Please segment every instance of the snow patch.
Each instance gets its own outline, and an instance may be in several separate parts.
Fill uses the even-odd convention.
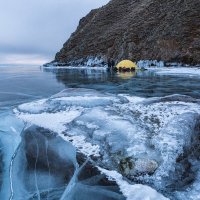
[[[18,106],[18,110],[19,109],[22,111],[26,111],[32,113],[37,113],[41,111],[42,110],[44,110],[45,104],[45,102],[48,100],[46,99],[41,99],[43,100],[34,101],[36,102],[25,103]],[[48,106],[47,104],[46,106]]]
[[[178,76],[182,75],[187,76],[198,76],[196,77],[200,76],[200,68],[194,67],[188,68],[190,67],[168,67],[170,68],[165,67],[163,68],[148,68],[148,70],[151,70],[155,72],[156,74],[161,75],[169,75]]]
[[[122,175],[115,171],[111,171],[98,167],[99,170],[109,178],[109,180],[114,181],[119,185],[120,189],[123,194],[127,199],[128,200],[170,200],[159,193],[155,190],[150,187],[145,185],[137,184],[132,185],[127,182],[128,181],[123,180],[123,179]]]
[[[81,114],[81,111],[75,110],[71,110],[73,111],[63,111],[55,113],[45,113],[37,114],[19,113],[20,112],[16,113],[16,114],[19,119],[21,119],[26,122],[31,123],[44,128],[49,129],[60,134],[66,130],[65,124],[69,123],[71,122]]]

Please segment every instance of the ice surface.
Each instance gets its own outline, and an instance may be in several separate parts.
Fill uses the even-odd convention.
[[[180,191],[176,192],[175,197],[178,199],[196,200],[200,199],[200,173],[198,172],[196,176],[196,179],[194,183],[183,192],[184,191]],[[200,163],[199,162],[194,164],[196,164],[196,166],[199,166]]]
[[[90,157],[97,165],[107,169],[117,171],[133,181],[137,180],[146,185],[134,185],[125,184],[127,188],[132,188],[135,198],[139,198],[141,194],[150,194],[149,199],[158,199],[158,193],[153,189],[149,188],[149,185],[169,196],[176,196],[177,200],[181,196],[181,192],[176,194],[173,190],[186,188],[189,187],[187,180],[181,183],[182,177],[186,172],[191,178],[191,182],[193,182],[194,166],[190,160],[198,160],[197,156],[193,157],[189,156],[191,147],[195,147],[194,138],[198,133],[198,129],[200,118],[200,107],[199,100],[183,95],[175,95],[163,97],[156,97],[147,99],[128,95],[116,95],[98,92],[94,90],[84,89],[71,89],[69,88],[56,95],[46,99],[22,105],[14,110],[16,116],[24,121],[44,128],[57,133],[65,140],[70,142],[77,148],[78,152]],[[193,192],[196,182],[195,181],[193,186],[190,186]],[[128,199],[128,194],[121,189],[121,190]],[[168,190],[169,186],[173,188]],[[160,198],[166,198],[161,195]],[[180,169],[178,174],[177,169]],[[191,166],[188,170],[188,166]]]
[[[79,200],[96,199],[102,200],[106,199],[111,200],[124,200],[123,196],[119,191],[115,183],[110,182],[105,176],[101,176],[100,173],[86,160],[83,164],[84,156],[76,154],[76,148],[70,143],[64,140],[55,133],[46,129],[33,125],[31,126],[27,126],[21,133],[21,138],[13,152],[11,152],[13,156],[8,159],[8,157],[12,149],[9,145],[6,149],[8,154],[4,160],[6,166],[5,170],[9,170],[3,173],[4,177],[0,195],[1,195],[1,199],[23,200],[34,199],[47,200],[64,199],[72,200],[76,199]],[[7,141],[11,140],[8,136]],[[102,184],[107,182],[108,185]],[[14,139],[12,143],[13,145],[15,140]],[[2,141],[6,144],[4,140],[0,140]]]
[[[148,68],[148,70],[152,70],[153,71],[157,74],[162,75],[166,75],[181,76],[179,75],[186,76],[192,76],[199,77],[200,75],[200,68],[194,67],[189,68],[187,67],[165,67],[161,68]]]
[[[21,141],[21,139],[20,135],[24,127],[24,123],[23,123],[15,118],[12,113],[8,112],[5,112],[0,114],[0,175],[1,173],[0,180],[0,189],[1,187],[0,194],[0,199],[9,199],[10,195],[12,191],[12,186],[11,182],[12,176],[10,172],[10,170],[12,167],[12,158]]]
[[[46,68],[48,69],[75,69],[82,70],[86,70],[88,74],[92,73],[93,70],[98,71],[107,71],[106,65],[105,67],[99,66],[54,66],[52,65],[51,67],[51,65]]]

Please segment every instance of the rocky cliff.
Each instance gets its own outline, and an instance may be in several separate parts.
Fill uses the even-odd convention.
[[[108,4],[98,9],[93,10],[85,17],[81,19],[78,28],[71,36],[68,41],[64,44],[62,49],[56,54],[55,61],[67,63],[71,61],[92,56],[99,56],[105,58],[113,58],[117,60],[126,58],[134,60],[149,60],[154,59],[158,60],[182,62],[191,64],[200,63],[200,0],[111,0]]]

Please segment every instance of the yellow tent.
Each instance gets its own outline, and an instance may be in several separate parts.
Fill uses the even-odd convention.
[[[124,60],[120,62],[119,62],[116,67],[118,71],[119,70],[127,70],[125,69],[135,70],[137,68],[137,64],[129,60]]]

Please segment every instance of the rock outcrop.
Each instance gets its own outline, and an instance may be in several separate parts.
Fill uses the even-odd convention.
[[[66,42],[61,50],[55,55],[55,61],[67,63],[73,60],[78,60],[90,57],[113,58],[117,60],[126,58],[134,60],[150,60],[154,59],[159,60],[192,64],[200,63],[200,0],[115,0],[111,0],[108,4],[98,9],[92,10],[86,17],[82,18],[76,31],[71,35],[70,39]]]

